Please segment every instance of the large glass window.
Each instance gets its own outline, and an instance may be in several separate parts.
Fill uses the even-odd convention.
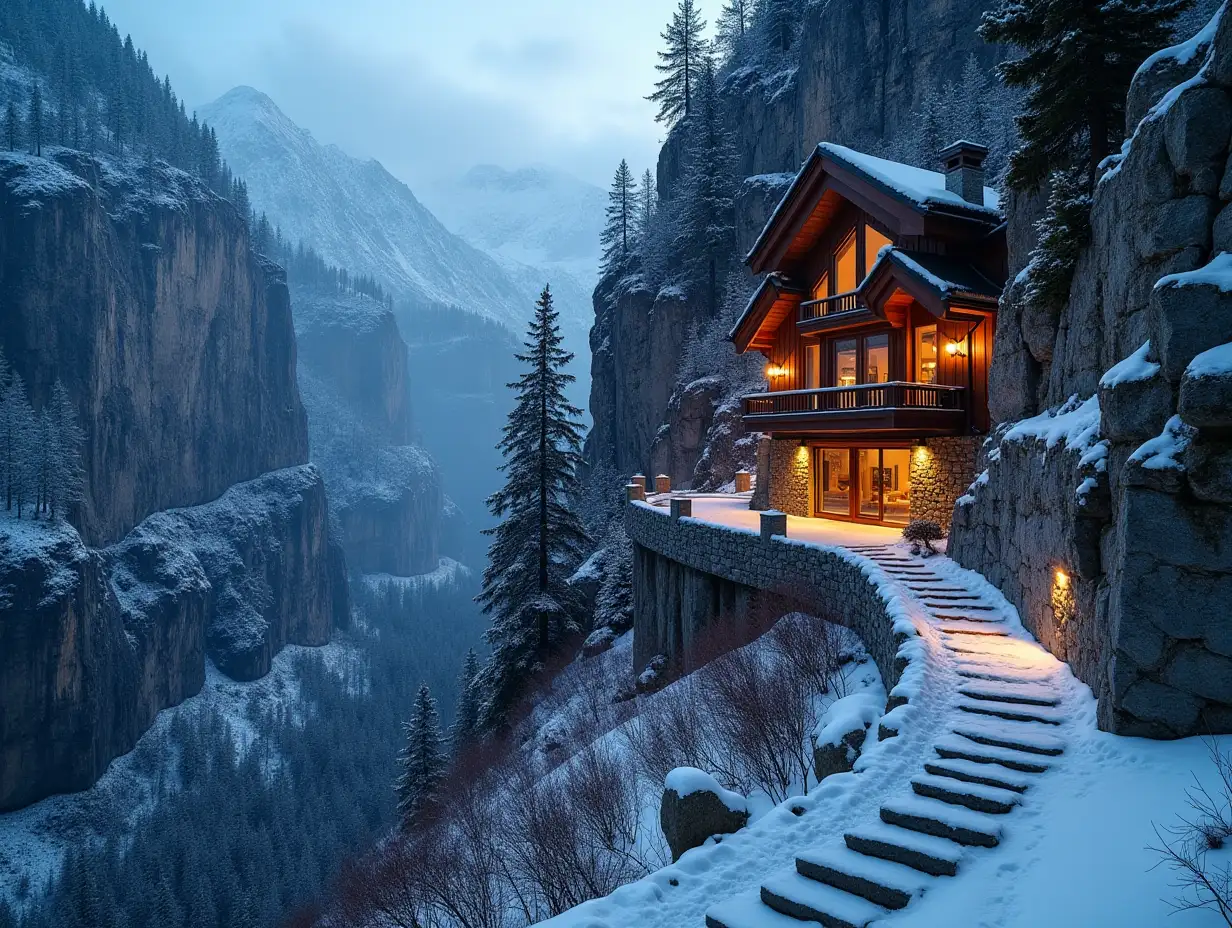
[[[858,514],[862,518],[867,519],[880,520],[881,480],[880,451],[876,449],[858,449],[857,455],[858,459],[859,487]]]
[[[855,290],[859,282],[857,276],[857,260],[856,238],[853,231],[840,245],[835,253],[835,276],[836,294],[848,293]]]
[[[889,333],[868,336],[864,339],[865,351],[865,375],[863,383],[884,383],[890,381],[889,362]]]
[[[939,354],[938,350],[938,334],[936,325],[920,327],[915,330],[915,354],[916,382],[930,384],[937,382]]]
[[[858,360],[858,341],[854,338],[841,339],[834,342],[834,360],[835,386],[854,386],[857,382]]]
[[[906,525],[910,520],[910,449],[882,449],[881,477],[883,500],[883,522]]]
[[[820,511],[827,514],[850,517],[850,492],[852,483],[850,469],[850,450],[845,449],[819,449],[817,455],[820,460],[820,486],[817,495]]]
[[[866,273],[872,269],[881,248],[893,244],[891,240],[870,225],[865,224],[865,239]]]

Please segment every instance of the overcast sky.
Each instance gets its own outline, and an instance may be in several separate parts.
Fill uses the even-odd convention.
[[[120,30],[146,50],[157,74],[170,73],[173,85],[190,106],[209,102],[240,83],[267,92],[290,117],[325,142],[335,142],[354,155],[375,157],[413,186],[460,173],[480,162],[512,168],[544,162],[606,187],[621,156],[638,171],[653,165],[663,133],[645,96],[653,87],[658,39],[676,0],[624,0],[615,14],[612,3],[595,0],[107,0],[103,4]],[[721,0],[700,0],[711,24]]]

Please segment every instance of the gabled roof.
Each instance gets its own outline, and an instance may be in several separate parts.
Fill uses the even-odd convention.
[[[802,167],[745,259],[755,273],[777,268],[777,260],[787,253],[797,238],[806,239],[798,248],[804,250],[812,236],[819,234],[834,213],[836,197],[849,200],[903,234],[923,235],[927,223],[946,223],[970,229],[972,237],[979,237],[1003,222],[998,192],[985,186],[983,204],[973,204],[947,189],[944,174],[870,156],[836,144],[820,143]]]
[[[997,284],[968,262],[948,257],[908,251],[893,247],[881,249],[876,262],[857,292],[861,300],[876,314],[888,319],[901,312],[913,299],[940,319],[955,309],[982,312],[995,312],[1003,285]]]
[[[780,324],[804,299],[806,292],[779,274],[770,274],[762,282],[729,334],[729,339],[734,342],[738,353],[743,353],[751,349],[758,350],[770,347],[774,333]],[[771,333],[771,341],[765,338],[765,332]]]

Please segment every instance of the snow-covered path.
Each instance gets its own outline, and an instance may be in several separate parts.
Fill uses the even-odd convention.
[[[678,863],[551,920],[554,928],[684,928],[798,928],[819,923],[831,928],[888,924],[954,926],[1038,926],[1044,913],[1055,928],[1102,925],[1155,926],[1168,914],[1168,874],[1151,868],[1152,821],[1165,821],[1182,805],[1191,770],[1201,766],[1205,747],[1194,742],[1166,745],[1098,733],[1091,692],[1022,628],[1014,609],[987,580],[939,555],[927,560],[912,556],[890,531],[801,519],[787,534],[810,543],[841,544],[872,563],[874,581],[905,606],[924,645],[922,684],[903,710],[899,734],[866,747],[853,773],[830,776],[807,796],[788,801],[741,832],[685,854]],[[748,512],[742,500],[694,499],[694,517],[742,528]],[[1111,847],[1091,833],[1091,809],[1105,814],[1111,831],[1132,842]],[[1184,927],[1223,924],[1213,912],[1185,912],[1168,923]],[[1134,793],[1148,785],[1157,793],[1146,807]],[[1100,781],[1114,782],[1113,799],[1101,795]],[[806,529],[826,537],[801,538]]]

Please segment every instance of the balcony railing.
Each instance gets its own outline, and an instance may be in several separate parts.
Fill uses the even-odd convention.
[[[826,298],[807,301],[800,304],[800,322],[806,322],[840,313],[848,312],[863,308],[858,299],[856,291],[852,291]]]
[[[744,397],[745,415],[780,415],[798,413],[819,413],[882,409],[963,410],[964,388],[959,387],[903,382],[888,382],[872,384],[753,394]]]

